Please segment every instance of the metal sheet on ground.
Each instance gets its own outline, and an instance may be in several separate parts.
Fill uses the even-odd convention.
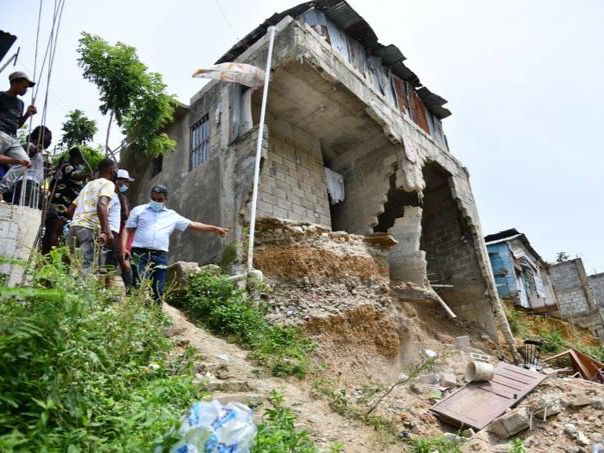
[[[468,427],[478,430],[483,429],[493,420],[501,415],[509,408],[515,405],[547,377],[537,372],[506,363],[500,363],[495,369],[495,374],[493,380],[485,382],[469,383],[432,407],[431,411],[438,417],[448,422],[459,426]]]

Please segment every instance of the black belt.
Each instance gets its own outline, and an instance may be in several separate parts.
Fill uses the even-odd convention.
[[[145,254],[147,253],[152,254],[156,254],[158,255],[167,257],[168,253],[168,252],[163,251],[159,250],[151,249],[137,247],[133,247],[132,249],[132,253],[141,254]]]

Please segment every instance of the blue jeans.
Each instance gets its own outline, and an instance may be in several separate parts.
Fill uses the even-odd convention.
[[[167,276],[167,270],[168,258],[167,253],[162,251],[139,248],[133,248],[131,252],[132,260],[132,268],[135,287],[139,287],[141,280],[146,279],[150,279],[152,284],[152,288],[155,301],[158,303],[163,295]]]

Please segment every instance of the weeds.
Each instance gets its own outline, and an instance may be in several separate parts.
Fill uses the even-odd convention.
[[[555,330],[542,335],[543,342],[542,351],[549,354],[553,354],[564,351],[567,347],[565,338],[563,336],[558,330]]]
[[[262,303],[250,303],[246,298],[244,292],[225,276],[215,275],[208,272],[201,272],[191,277],[187,292],[169,299],[172,304],[182,307],[188,314],[215,334],[225,337],[250,350],[250,359],[271,368],[273,375],[278,376],[292,375],[302,378],[307,374],[309,366],[309,354],[314,346],[302,333],[300,329],[288,326],[270,325],[265,318],[269,307]]]
[[[450,440],[443,436],[432,436],[430,437],[413,437],[410,442],[412,447],[411,451],[414,453],[431,453],[435,452],[444,453],[462,453],[456,442]]]
[[[515,438],[510,444],[510,453],[526,453],[526,449],[524,445],[524,441],[520,438]]]
[[[160,308],[146,303],[144,296],[127,297],[120,303],[112,303],[112,295],[98,286],[94,280],[71,276],[61,251],[56,251],[33,272],[33,288],[0,289],[0,451],[149,451],[161,436],[179,423],[181,414],[192,401],[201,396],[192,383],[186,356],[170,364],[165,358],[172,345],[164,334],[168,322]]]
[[[511,307],[505,306],[505,312],[507,320],[513,335],[516,336],[522,336],[526,335],[529,330],[528,324],[525,319],[525,314],[521,311]]]
[[[290,409],[283,405],[283,397],[281,393],[273,391],[270,397],[272,407],[266,411],[265,420],[258,427],[257,435],[252,450],[253,453],[279,453],[283,452],[300,453],[312,453],[319,452],[307,432],[296,430],[294,424],[295,418]],[[331,450],[336,452],[341,450]]]

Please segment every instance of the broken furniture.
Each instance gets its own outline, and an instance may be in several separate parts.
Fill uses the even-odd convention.
[[[541,349],[544,343],[542,339],[536,340],[528,340],[524,339],[524,344],[520,351],[520,353],[524,361],[523,368],[538,370],[538,366]]]
[[[469,427],[476,430],[481,430],[511,407],[519,402],[548,376],[532,370],[506,363],[501,363],[496,366],[493,379],[489,381],[469,383],[430,408],[431,412],[439,418],[448,423],[462,427]]]
[[[572,367],[575,372],[580,374],[582,378],[590,381],[604,383],[604,364],[573,348],[550,357],[543,360],[543,362],[548,362],[565,356],[569,357]]]

